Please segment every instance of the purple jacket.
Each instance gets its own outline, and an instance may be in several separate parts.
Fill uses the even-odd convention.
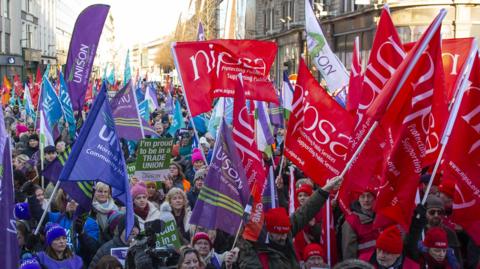
[[[72,257],[68,259],[60,261],[54,259],[50,257],[44,252],[42,251],[37,254],[38,260],[39,261],[41,265],[49,269],[82,269],[83,265],[83,261],[82,260],[79,256],[75,255]]]

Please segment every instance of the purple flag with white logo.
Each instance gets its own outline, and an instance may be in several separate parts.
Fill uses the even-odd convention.
[[[142,124],[144,135],[159,136],[148,124],[145,120],[140,117],[136,102],[131,80],[129,80],[127,84],[120,90],[117,93],[110,101],[113,116],[119,137],[129,140],[139,140],[143,138],[140,121]]]
[[[133,203],[130,190],[126,164],[115,126],[110,106],[106,95],[106,82],[104,82],[100,91],[84,124],[60,175],[59,180],[72,182],[79,181],[87,181],[95,179],[109,185],[112,189],[112,197],[120,201],[126,208],[126,238],[129,235],[133,226]]]
[[[101,35],[105,20],[111,6],[100,4],[95,4],[84,9],[77,18],[73,31],[67,58],[65,76],[73,109],[79,112],[83,107],[88,84],[100,36]]]
[[[213,155],[205,182],[199,195],[189,223],[199,225],[208,229],[219,229],[233,235],[237,232],[244,213],[244,209],[250,197],[250,192],[244,169],[234,142],[232,138],[232,133],[223,119],[216,142]]]
[[[5,128],[4,118],[2,109],[0,107],[0,157],[1,155],[0,164],[0,212],[2,212],[2,217],[0,223],[0,241],[3,245],[0,251],[0,263],[3,268],[17,268],[18,265],[19,249],[16,233],[16,223],[13,211],[15,202],[14,197],[13,176],[11,155],[10,144],[10,140],[7,135]]]

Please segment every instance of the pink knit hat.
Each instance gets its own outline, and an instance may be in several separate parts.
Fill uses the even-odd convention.
[[[23,133],[28,132],[28,128],[24,125],[20,124],[17,124],[16,129],[16,136],[18,136]]]
[[[131,193],[132,199],[133,199],[137,198],[135,197],[141,194],[147,195],[147,189],[144,182],[138,182],[138,183],[134,185],[131,189]]]
[[[192,153],[191,157],[192,163],[195,163],[197,161],[203,161],[203,157],[200,151],[200,150],[201,149],[195,148]]]

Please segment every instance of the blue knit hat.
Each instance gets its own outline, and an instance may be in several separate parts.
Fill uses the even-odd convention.
[[[51,245],[53,241],[59,237],[65,236],[66,238],[66,230],[62,227],[57,224],[47,223],[46,226],[45,230],[46,230],[45,234],[46,234],[47,245]]]
[[[24,220],[29,220],[31,217],[29,210],[29,206],[28,203],[24,202],[25,203],[17,203],[15,206],[15,215],[17,219]]]
[[[41,267],[37,260],[35,259],[32,258],[28,259],[21,261],[19,269],[41,269]]]

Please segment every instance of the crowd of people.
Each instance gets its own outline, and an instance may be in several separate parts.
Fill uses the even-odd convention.
[[[209,230],[190,223],[190,218],[205,181],[215,142],[215,135],[208,132],[206,126],[196,125],[199,137],[198,148],[194,147],[194,130],[179,89],[175,89],[172,97],[182,104],[186,127],[173,134],[174,142],[168,176],[158,182],[144,182],[130,175],[130,188],[135,216],[134,227],[129,235],[125,234],[125,207],[113,198],[110,186],[101,182],[94,183],[90,210],[82,212],[77,202],[62,188],[52,197],[55,178],[49,178],[42,173],[57,158],[67,156],[73,142],[66,132],[61,132],[54,145],[39,149],[39,134],[32,122],[25,119],[25,113],[16,106],[7,106],[4,110],[6,128],[12,139],[14,175],[16,228],[20,251],[19,268],[90,268],[199,268],[385,268],[479,268],[480,249],[463,229],[451,221],[454,186],[447,181],[435,182],[424,205],[418,204],[409,231],[397,224],[382,230],[374,228],[376,191],[366,188],[362,192],[350,194],[356,198],[351,205],[352,215],[343,214],[334,198],[343,178],[332,178],[323,186],[316,185],[298,169],[294,169],[295,187],[294,197],[295,213],[288,215],[290,176],[286,159],[281,168],[284,128],[275,128],[275,149],[273,159],[265,159],[265,165],[274,165],[279,206],[265,212],[264,236],[255,242],[244,239],[240,232],[238,238],[220,230]],[[168,247],[164,252],[144,251],[152,243],[141,240],[150,232],[152,224],[159,220],[164,223],[171,221],[175,222],[181,246],[171,251]],[[167,108],[167,92],[159,85],[157,92],[159,108],[152,113],[149,123],[160,137],[173,137],[169,132],[172,117]],[[335,234],[331,240],[338,243],[329,248],[321,236],[324,215],[319,212],[327,201],[332,202]],[[136,150],[126,141],[122,140],[127,163],[136,161]],[[131,248],[123,263],[112,255],[112,248]],[[429,178],[427,174],[419,178],[419,186],[424,186]],[[43,211],[48,211],[44,221],[40,222]],[[43,149],[44,161],[39,160]],[[41,227],[39,233],[35,234],[36,227]],[[48,207],[47,200],[52,199],[52,204]]]

